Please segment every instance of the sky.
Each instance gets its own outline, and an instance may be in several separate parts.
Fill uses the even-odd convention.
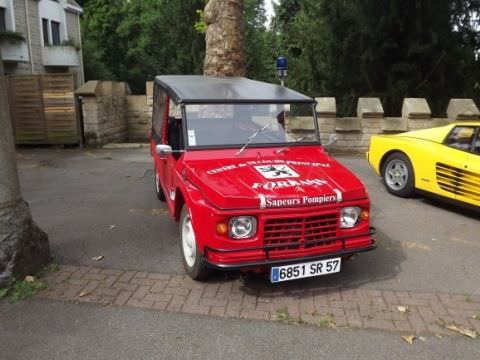
[[[271,18],[273,17],[274,13],[273,7],[273,3],[278,3],[278,1],[276,0],[265,0],[265,4],[267,19],[267,25],[270,24]]]

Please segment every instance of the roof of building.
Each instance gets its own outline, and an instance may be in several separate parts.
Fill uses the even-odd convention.
[[[70,6],[71,5],[81,8],[81,7],[77,1],[73,0],[67,0],[67,2]]]
[[[241,77],[217,77],[197,75],[167,75],[155,77],[155,82],[167,90],[174,101],[178,103],[288,103],[313,103],[314,99],[288,88],[273,84],[248,79]]]
[[[83,12],[82,6],[76,1],[74,0],[66,0],[66,5],[65,10],[71,12],[79,14],[82,14]]]

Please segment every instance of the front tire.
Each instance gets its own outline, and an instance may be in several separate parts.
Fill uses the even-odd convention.
[[[388,156],[382,168],[382,173],[383,181],[388,191],[392,194],[401,197],[411,197],[414,193],[414,189],[415,177],[413,167],[408,157],[401,153],[397,152]]]
[[[202,262],[203,257],[199,250],[197,243],[189,209],[185,204],[180,217],[179,229],[180,235],[180,243],[183,265],[186,272],[193,280],[201,280],[209,276],[210,270]]]

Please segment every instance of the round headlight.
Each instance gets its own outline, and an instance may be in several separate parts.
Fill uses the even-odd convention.
[[[230,237],[237,239],[249,238],[255,235],[257,226],[257,221],[255,217],[249,216],[241,216],[239,217],[235,217],[230,219],[229,224],[229,231]]]
[[[346,207],[341,209],[340,223],[340,227],[343,228],[351,228],[358,224],[361,211],[362,210],[358,207]]]

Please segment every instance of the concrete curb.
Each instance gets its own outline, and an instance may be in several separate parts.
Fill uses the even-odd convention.
[[[134,149],[149,148],[150,144],[148,143],[108,143],[101,148],[104,149],[108,149],[112,150],[115,149]]]

